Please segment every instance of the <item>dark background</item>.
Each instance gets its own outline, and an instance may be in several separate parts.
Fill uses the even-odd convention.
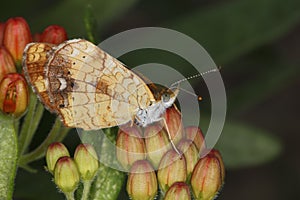
[[[58,24],[66,28],[69,38],[80,37],[86,37],[83,19],[87,11],[86,6],[91,4],[91,13],[95,17],[97,25],[96,39],[98,42],[112,35],[131,28],[147,26],[155,26],[175,29],[197,40],[209,53],[221,70],[228,97],[228,108],[226,126],[217,147],[223,155],[227,170],[226,182],[219,199],[229,200],[242,199],[247,200],[254,199],[258,200],[269,199],[275,200],[288,199],[300,199],[298,190],[300,183],[299,141],[300,81],[298,77],[300,73],[300,1],[296,0],[195,0],[188,0],[184,1],[172,0],[158,1],[136,0],[86,1],[82,0],[72,1],[62,0],[47,1],[29,0],[27,1],[7,1],[1,3],[0,12],[0,21],[6,21],[9,17],[22,16],[27,20],[33,33],[40,32],[47,26],[51,24]],[[41,171],[34,175],[22,170],[18,172],[15,195],[17,199],[40,199],[42,194],[55,193],[55,186],[50,182],[51,177],[45,174],[41,166],[45,161],[33,162],[33,166]],[[121,60],[130,66],[150,62],[157,62],[177,66],[180,61],[167,53],[151,50],[134,52],[123,56]],[[203,106],[204,110],[209,110],[209,102],[204,100],[209,98],[204,83],[200,81],[194,85],[196,90],[204,96]],[[32,148],[45,136],[48,122],[43,122],[41,132],[36,138]],[[76,135],[68,135],[65,141],[71,150],[77,141]]]

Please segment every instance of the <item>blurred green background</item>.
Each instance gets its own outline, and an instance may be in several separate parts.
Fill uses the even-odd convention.
[[[140,0],[28,0],[26,1],[6,1],[1,3],[0,12],[0,21],[5,22],[9,17],[22,16],[27,20],[33,33],[42,32],[44,28],[51,24],[57,24],[66,28],[69,38],[80,37],[86,37],[84,21],[88,16],[95,19],[97,42],[122,31],[133,28],[147,26],[155,26],[175,29],[197,40],[208,52],[218,66],[222,66],[221,72],[226,88],[228,99],[228,108],[226,125],[217,146],[223,155],[227,170],[226,184],[219,199],[230,200],[240,199],[249,200],[263,200],[300,199],[298,190],[300,183],[300,166],[298,144],[300,137],[298,125],[300,121],[299,113],[300,63],[300,0],[190,0],[182,1],[176,0],[152,1]],[[54,184],[50,181],[51,176],[43,171],[44,160],[31,164],[39,173],[33,175],[20,169],[18,173],[14,199],[63,199],[62,195],[56,192]],[[156,62],[179,68],[188,65],[183,60],[165,52],[150,50],[141,50],[122,56],[121,60],[129,66],[133,66],[149,62]],[[204,100],[202,104],[204,112],[209,109],[208,95],[204,83],[200,81],[193,81],[196,91],[203,96]],[[40,128],[40,133],[32,145],[32,149],[44,138],[51,124],[44,122]],[[78,140],[76,133],[71,132],[65,141],[71,152],[74,145]],[[192,71],[186,70],[186,74],[190,75]],[[201,128],[205,129],[205,123]]]

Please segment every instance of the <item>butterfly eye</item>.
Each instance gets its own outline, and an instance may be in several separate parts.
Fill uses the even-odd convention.
[[[170,99],[170,94],[168,93],[164,93],[163,92],[162,97],[163,102],[168,102]]]

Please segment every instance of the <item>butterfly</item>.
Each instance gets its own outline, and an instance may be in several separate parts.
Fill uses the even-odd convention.
[[[122,63],[87,40],[81,39],[70,39],[58,45],[43,43],[30,43],[25,47],[23,55],[23,67],[24,75],[41,101],[50,112],[55,113],[60,117],[65,126],[72,127],[81,128],[85,130],[92,130],[105,128],[122,125],[128,123],[135,124],[145,127],[150,124],[161,120],[162,116],[166,109],[173,105],[178,94],[179,89],[172,90],[164,87],[158,87],[153,84],[147,84],[143,78],[127,68]]]

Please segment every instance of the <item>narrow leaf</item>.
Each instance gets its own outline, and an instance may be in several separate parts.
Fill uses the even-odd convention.
[[[300,68],[295,64],[291,64],[286,60],[273,60],[279,55],[274,55],[268,56],[264,54],[263,58],[258,58],[252,55],[250,64],[244,66],[244,68],[250,68],[254,66],[259,66],[254,68],[254,72],[250,70],[243,70],[248,73],[252,73],[251,78],[243,81],[231,90],[229,90],[228,100],[229,104],[230,110],[240,113],[251,107],[256,105],[260,102],[269,97],[277,93],[291,84],[292,81],[297,79],[300,72]]]
[[[38,18],[34,19],[34,24],[42,29],[46,24],[58,24],[64,27],[67,31],[70,37],[81,36],[85,35],[85,26],[84,22],[85,8],[88,3],[93,9],[94,13],[91,13],[96,17],[97,21],[100,26],[107,22],[111,20],[115,17],[122,14],[124,12],[137,2],[137,0],[128,0],[125,2],[121,0],[100,1],[94,0],[88,2],[85,0],[77,0],[73,1],[68,0],[61,1],[43,12]]]
[[[175,18],[173,22],[166,23],[166,26],[183,32],[199,42],[212,56],[212,58],[217,61],[218,65],[222,65],[250,51],[283,35],[298,23],[300,19],[300,1],[290,0],[285,1],[277,0],[243,0],[237,1],[224,2],[227,4],[212,5],[214,7],[197,10],[186,16],[179,18]]]
[[[243,167],[247,167],[262,164],[270,161],[276,158],[280,154],[281,150],[281,145],[279,141],[275,136],[268,132],[264,130],[247,125],[231,122],[227,122],[224,128],[221,136],[216,147],[218,149],[219,149],[223,157],[226,167],[231,168]]]

